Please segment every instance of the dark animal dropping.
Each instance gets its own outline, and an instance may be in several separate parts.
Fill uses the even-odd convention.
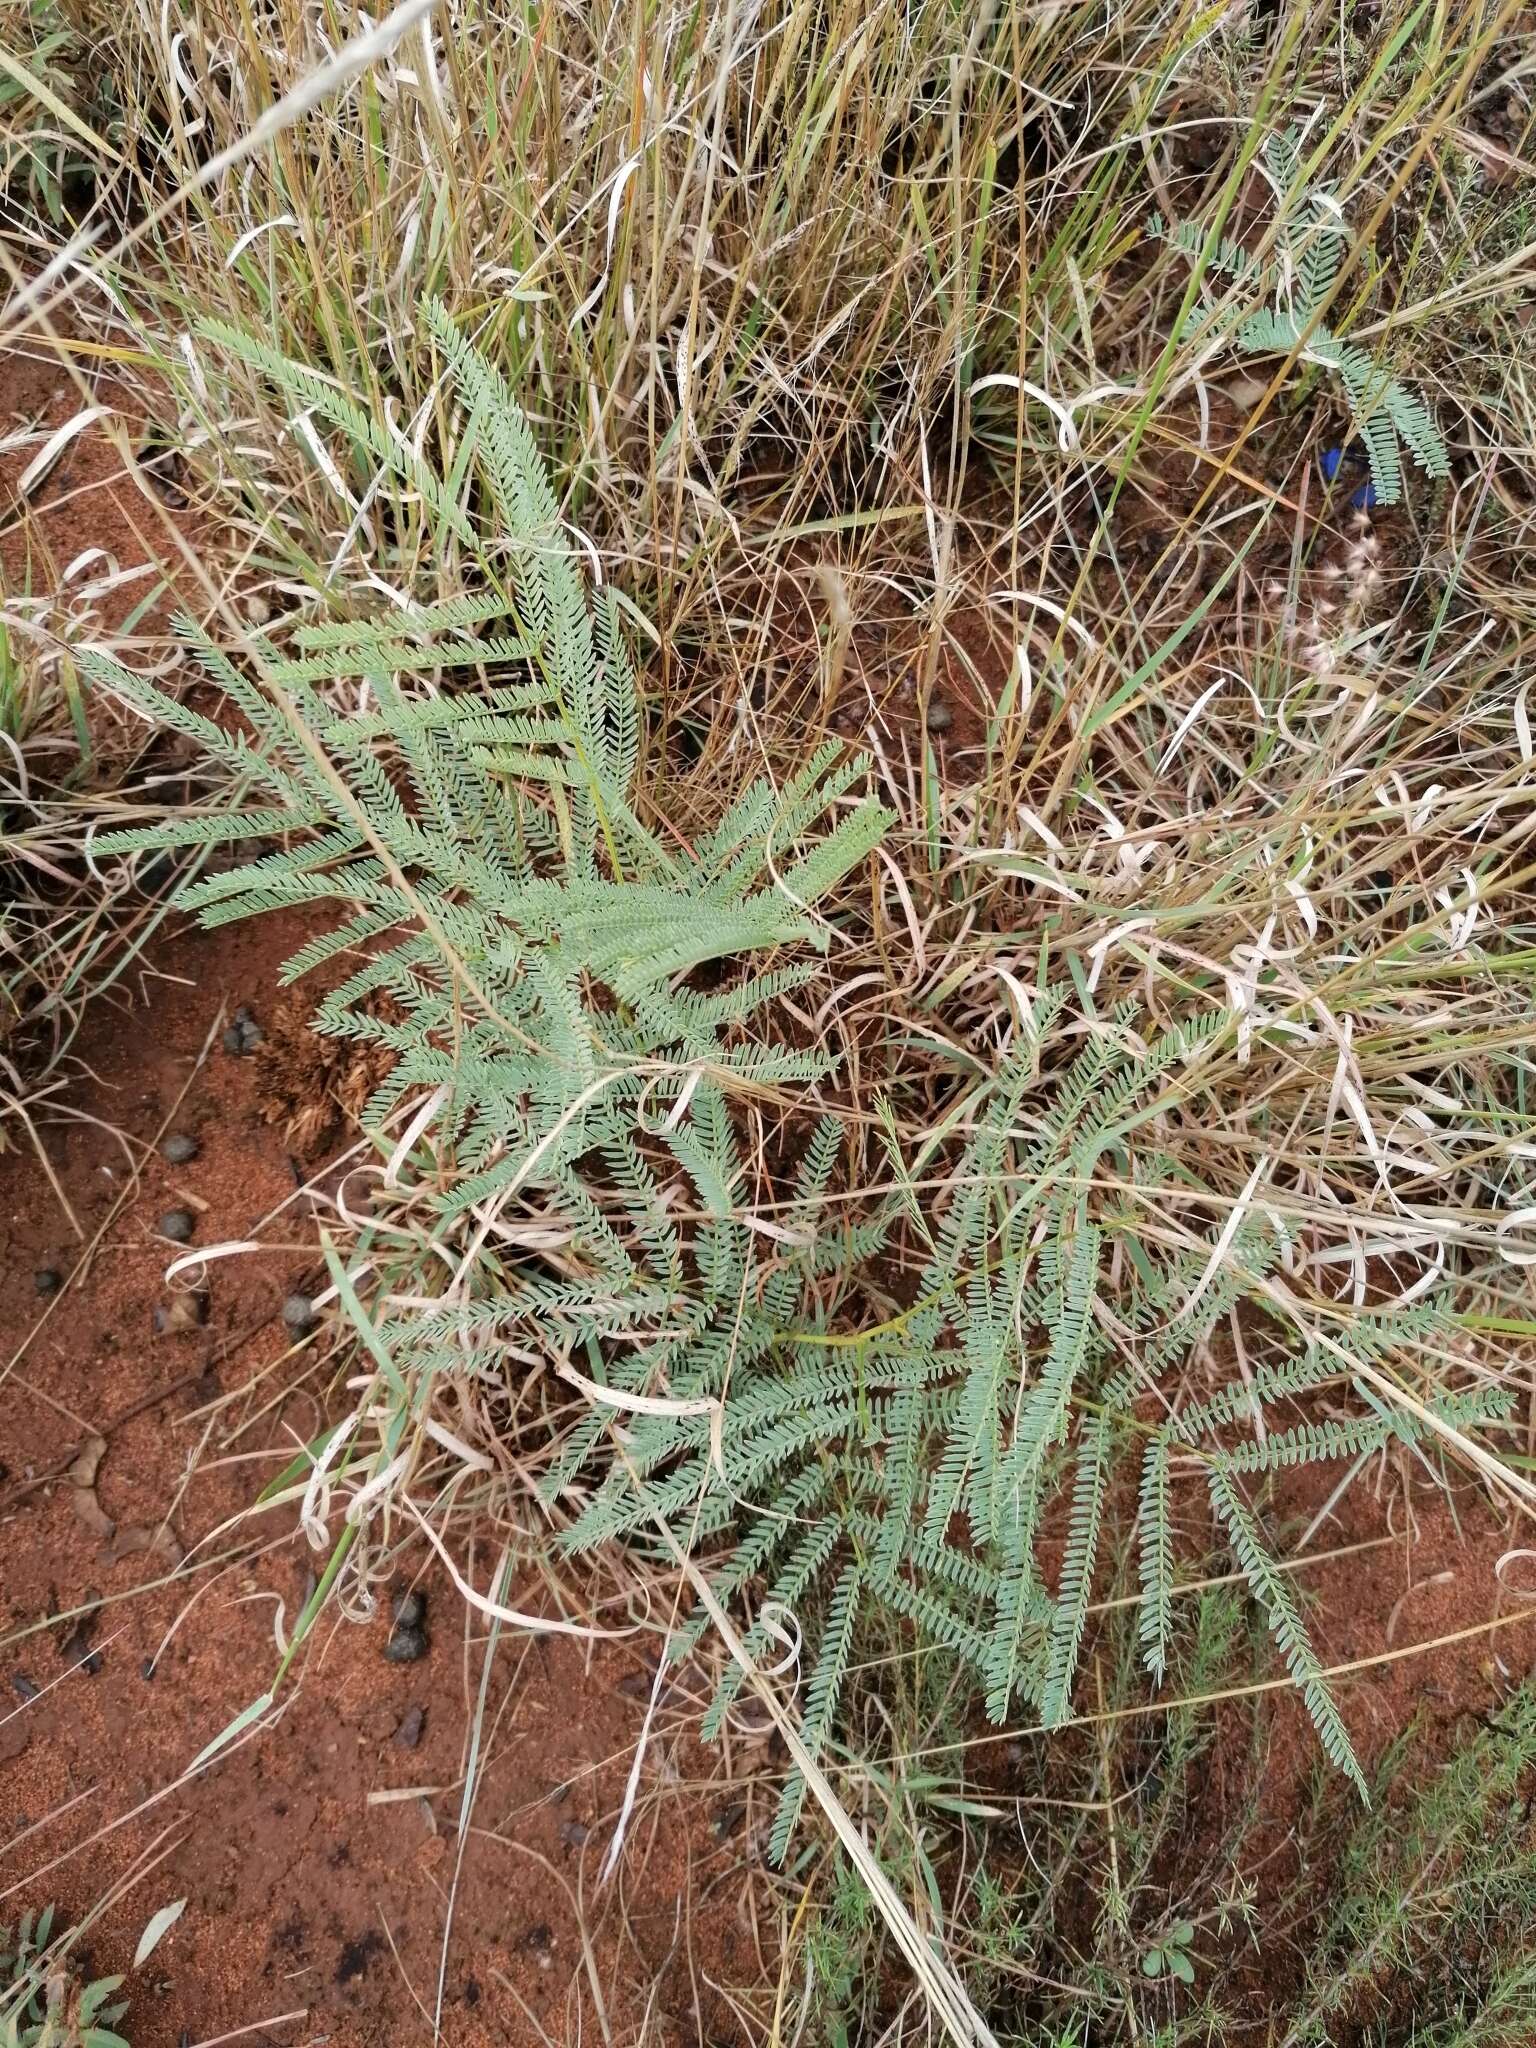
[[[418,1661],[428,1653],[429,1641],[424,1626],[426,1603],[424,1594],[410,1589],[396,1596],[392,1604],[393,1627],[385,1645],[383,1654],[388,1662],[402,1663]]]
[[[247,1056],[262,1042],[264,1035],[248,1006],[240,1005],[234,1010],[232,1022],[223,1033],[222,1042],[225,1050],[236,1056]]]

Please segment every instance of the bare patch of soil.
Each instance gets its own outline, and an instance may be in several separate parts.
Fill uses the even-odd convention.
[[[282,1135],[263,1118],[255,1060],[222,1050],[218,1026],[237,1002],[261,1006],[292,933],[261,925],[180,939],[135,1002],[99,1008],[84,1039],[94,1082],[39,1138],[86,1239],[75,1239],[36,1155],[0,1159],[5,1283],[0,1295],[0,1524],[5,1555],[0,1647],[0,1918],[55,1897],[78,1918],[142,1857],[156,1864],[91,1938],[93,1968],[120,1968],[152,1910],[185,1894],[189,1907],[133,1991],[134,2048],[203,2040],[258,2021],[281,2044],[327,2038],[339,2048],[429,2035],[443,1953],[443,2037],[452,2043],[594,2039],[631,2040],[692,2045],[734,2038],[726,1990],[760,1983],[767,1939],[755,1930],[746,1897],[769,1795],[707,1784],[719,1765],[684,1733],[697,1717],[672,1710],[652,1730],[638,1811],[615,1879],[597,1882],[650,1692],[649,1668],[630,1644],[507,1636],[493,1666],[484,1718],[486,1767],[462,1849],[458,1830],[470,1726],[486,1632],[447,1583],[426,1575],[428,1654],[413,1663],[388,1661],[389,1599],[372,1622],[322,1627],[283,1718],[186,1780],[196,1754],[269,1684],[278,1658],[273,1619],[291,1629],[315,1561],[281,1513],[240,1534],[229,1523],[320,1423],[333,1363],[283,1328],[282,1301],[315,1272],[308,1225],[297,1205],[261,1228],[296,1187]],[[157,1236],[159,1218],[180,1206],[195,1215],[195,1246],[260,1235],[271,1251],[208,1263],[206,1320],[157,1337],[167,1264],[182,1248]],[[173,1574],[165,1549],[121,1552],[77,1506],[78,1451],[102,1437],[92,1498],[117,1529],[170,1527],[187,1563]],[[196,1139],[197,1157],[172,1166],[156,1147],[165,1130]],[[64,1285],[47,1298],[33,1276],[53,1272]],[[467,1565],[486,1584],[489,1559]]]

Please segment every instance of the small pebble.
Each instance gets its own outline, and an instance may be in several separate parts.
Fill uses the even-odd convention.
[[[318,1319],[311,1298],[303,1293],[294,1292],[285,1299],[282,1310],[282,1319],[286,1327],[296,1335],[306,1335],[315,1325]]]
[[[199,1156],[200,1148],[198,1140],[189,1133],[178,1132],[167,1135],[161,1147],[162,1155],[166,1161],[174,1165],[183,1165],[191,1162]]]
[[[166,1212],[160,1217],[157,1227],[161,1236],[175,1243],[185,1243],[190,1241],[196,1229],[196,1219],[190,1211],[183,1208],[176,1208]]]
[[[62,1284],[62,1276],[58,1269],[53,1267],[43,1267],[34,1272],[34,1289],[41,1298],[49,1298],[59,1291]]]
[[[1268,387],[1264,380],[1244,374],[1239,374],[1229,379],[1224,387],[1228,396],[1236,406],[1246,408],[1256,405],[1264,396]]]

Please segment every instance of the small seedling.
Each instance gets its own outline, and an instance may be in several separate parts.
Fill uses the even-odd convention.
[[[1189,1949],[1195,1934],[1194,1924],[1186,1920],[1176,1923],[1160,1940],[1149,1947],[1142,1956],[1141,1966],[1143,1975],[1154,1979],[1170,1975],[1188,1987],[1195,1982],[1195,1964]]]
[[[36,1915],[24,1914],[15,1930],[0,1927],[0,2042],[7,2048],[129,2048],[128,2041],[114,2029],[129,2002],[113,1998],[125,1980],[119,1974],[82,1983],[71,1964],[67,1936],[53,1939],[55,1907],[50,1905]]]

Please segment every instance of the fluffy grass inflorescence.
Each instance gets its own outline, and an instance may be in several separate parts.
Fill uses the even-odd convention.
[[[153,785],[124,790],[114,860],[245,839],[255,857],[193,883],[201,915],[297,910],[323,1032],[360,1038],[385,1076],[368,1113],[376,1193],[329,1251],[369,1375],[354,1407],[283,1479],[343,1585],[368,1586],[424,1521],[441,1546],[487,1517],[547,1570],[545,1538],[688,1559],[748,1627],[715,1711],[757,1684],[845,1789],[884,1769],[861,1669],[871,1640],[916,1644],[993,1717],[1078,1718],[1104,1580],[1133,1562],[1140,1654],[1155,1681],[1186,1657],[1181,1578],[1213,1536],[1250,1589],[1335,1762],[1361,1773],[1270,1531],[1291,1468],[1326,1461],[1339,1494],[1405,1458],[1468,1465],[1522,1512],[1536,1501],[1506,1408],[1529,1389],[1533,978],[1528,548],[1533,415],[1518,343],[1528,309],[1530,116],[1506,9],[996,6],[515,7],[445,0],[329,90],[301,90],[335,58],[336,26],[301,4],[190,0],[172,31],[147,12],[113,24],[113,157],[71,219],[123,333],[174,388],[185,453],[230,516],[265,627],[231,613],[199,657],[225,697],[191,706],[92,656],[94,689],[180,727],[222,764],[229,786],[167,822]],[[1115,1996],[1202,2001],[1206,1901],[1180,1899],[1121,1926]],[[40,334],[67,266],[12,307],[11,331]],[[36,214],[12,244],[18,272],[47,264],[59,239]],[[881,1849],[925,1897],[919,1825]],[[996,1989],[1011,1936],[996,1930],[970,1981]],[[678,1645],[708,1641],[704,1596]]]

